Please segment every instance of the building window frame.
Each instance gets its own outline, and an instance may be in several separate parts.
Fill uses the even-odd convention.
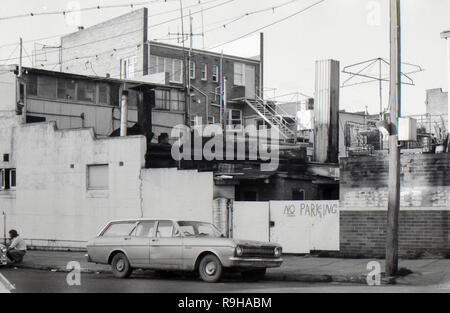
[[[109,181],[109,164],[105,163],[106,164],[88,164],[86,167],[86,188],[88,191],[97,190],[109,190],[110,186]],[[92,181],[91,176],[93,173],[92,169],[95,169],[93,168],[100,169],[98,168],[102,168],[107,171],[106,172],[106,183],[102,185],[94,186],[92,185]]]
[[[137,64],[137,58],[134,54],[134,56],[129,56],[121,59],[120,62],[120,78],[123,79],[131,79],[135,77]]]
[[[228,110],[227,119],[227,129],[231,131],[242,131],[243,129],[243,111],[238,109],[230,109]],[[235,112],[239,112],[239,118],[236,118],[234,115],[233,117],[233,113],[237,113]]]
[[[207,81],[208,77],[208,64],[204,63],[202,65],[201,80],[203,81]]]
[[[184,63],[182,59],[171,58],[155,55],[150,55],[150,67],[149,74],[165,73],[169,73],[169,80],[171,83],[182,84],[184,75]],[[176,64],[178,61],[179,65],[179,71],[176,71]]]
[[[196,70],[195,65],[196,65],[194,61],[190,61],[190,69],[189,67],[190,75],[190,79],[196,79]]]
[[[15,190],[17,185],[17,173],[16,168],[2,168],[4,169],[0,169],[0,191]]]
[[[219,82],[219,67],[218,65],[214,65],[213,67],[212,80],[214,82]]]
[[[245,66],[247,66],[243,63],[235,62],[234,65],[234,76],[233,74],[234,80],[234,85],[237,86],[245,86],[246,79],[245,74],[246,71]],[[237,71],[240,67],[241,71]]]

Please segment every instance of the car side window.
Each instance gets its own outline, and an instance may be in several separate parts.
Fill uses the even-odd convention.
[[[155,226],[156,222],[154,221],[144,221],[146,222],[141,222],[137,225],[135,233],[136,238],[137,237],[154,237],[155,235]]]
[[[102,236],[105,237],[129,236],[130,234],[133,230],[136,223],[134,221],[132,222],[123,222],[113,223],[103,232]]]
[[[174,226],[172,221],[159,221],[158,226],[157,233],[157,237],[160,238],[169,238],[173,237]]]

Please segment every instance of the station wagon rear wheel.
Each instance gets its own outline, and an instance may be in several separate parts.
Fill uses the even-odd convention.
[[[223,267],[220,261],[216,256],[212,254],[207,254],[209,255],[204,256],[200,262],[199,267],[199,273],[202,280],[206,282],[213,283],[219,281],[222,275],[223,269]]]
[[[115,277],[123,279],[123,278],[127,278],[131,275],[132,271],[132,269],[128,260],[126,256],[122,253],[117,253],[113,258],[111,263],[112,271],[112,272]]]

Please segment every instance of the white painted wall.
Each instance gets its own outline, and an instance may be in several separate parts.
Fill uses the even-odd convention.
[[[17,187],[12,201],[0,196],[0,205],[7,213],[7,228],[16,228],[24,238],[55,240],[85,241],[95,236],[108,220],[140,215],[140,171],[143,165],[146,148],[145,137],[141,136],[95,140],[92,129],[74,130],[57,130],[54,122],[24,125],[13,128],[12,135],[13,158],[17,169]],[[109,190],[87,190],[87,168],[88,164],[109,164]],[[118,165],[123,161],[123,166]]]
[[[269,202],[233,202],[233,238],[237,239],[252,240],[267,242],[269,241]]]
[[[233,230],[234,238],[245,239],[250,239],[275,242],[281,244],[285,253],[307,254],[314,250],[327,251],[339,251],[339,201],[271,201],[269,202],[234,202],[233,213]],[[273,227],[269,227],[269,222],[274,223]]]
[[[198,220],[208,222],[213,222],[212,206],[213,200],[213,176],[212,172],[198,173],[200,172],[190,170],[182,171],[175,169],[144,169],[141,174],[142,180],[143,209],[144,217],[155,218],[168,218],[194,220]]]

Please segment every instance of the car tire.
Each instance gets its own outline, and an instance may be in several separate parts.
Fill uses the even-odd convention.
[[[113,258],[111,264],[112,272],[115,277],[122,279],[130,277],[131,273],[132,273],[132,269],[129,262],[127,257],[122,253],[117,253]]]
[[[251,281],[255,282],[256,281],[263,280],[266,273],[266,269],[265,268],[263,269],[259,269],[255,270],[245,271],[241,273],[242,277],[245,281]]]
[[[200,262],[199,267],[199,273],[202,280],[209,283],[214,283],[219,281],[222,275],[223,269],[223,267],[220,261],[216,256],[212,254],[208,254],[203,257]]]

